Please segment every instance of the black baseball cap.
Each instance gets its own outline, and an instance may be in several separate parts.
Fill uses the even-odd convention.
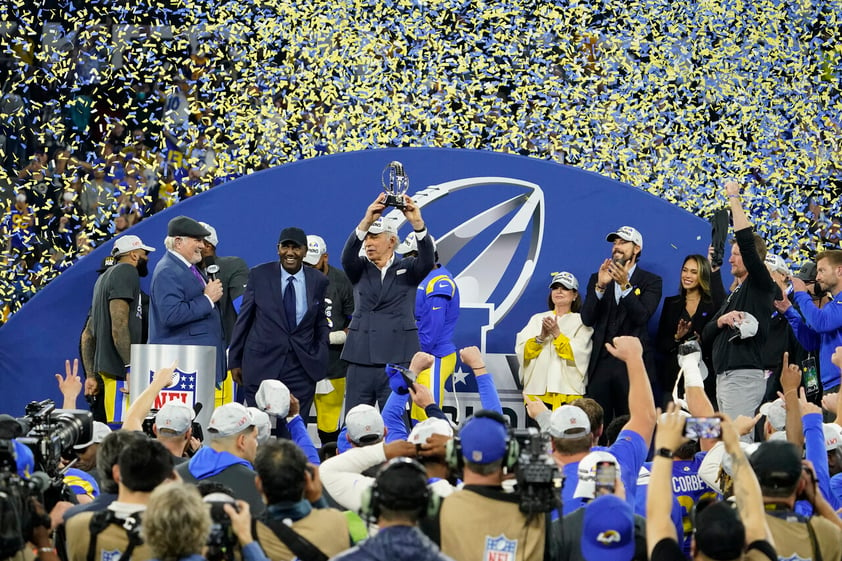
[[[816,281],[817,271],[817,267],[815,263],[811,262],[804,262],[801,266],[798,272],[793,275],[794,277],[798,278],[806,283],[811,283]]]
[[[768,489],[785,489],[793,486],[799,481],[802,471],[802,465],[801,456],[796,446],[788,441],[778,440],[771,440],[761,444],[750,457],[750,462],[761,487]]]
[[[286,242],[291,242],[297,245],[307,247],[308,245],[306,233],[302,229],[295,227],[289,227],[283,229],[280,234],[278,244],[282,244]]]

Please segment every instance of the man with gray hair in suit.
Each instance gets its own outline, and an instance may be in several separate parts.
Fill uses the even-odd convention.
[[[368,207],[362,220],[346,242],[341,257],[342,266],[354,286],[355,307],[342,356],[349,364],[346,377],[346,411],[363,402],[372,406],[376,400],[382,409],[390,392],[384,365],[391,363],[407,366],[413,356],[420,349],[414,313],[415,294],[417,287],[434,265],[434,248],[419,209],[409,196],[404,195],[404,206],[401,210],[415,232],[418,245],[418,257],[402,258],[394,254],[399,239],[395,227],[381,217],[386,208],[384,192]]]

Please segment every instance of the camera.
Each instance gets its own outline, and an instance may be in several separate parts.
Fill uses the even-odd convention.
[[[549,448],[549,440],[547,436],[541,435],[537,429],[531,427],[524,429],[514,429],[512,436],[519,444],[520,455],[515,470],[517,485],[517,490],[520,498],[519,507],[520,511],[529,516],[540,513],[546,513],[561,507],[560,495],[562,476],[557,464],[548,452]]]
[[[207,549],[205,557],[208,561],[231,561],[235,560],[234,551],[238,544],[238,540],[233,530],[230,518],[224,509],[224,504],[231,504],[238,512],[239,509],[234,498],[227,494],[218,492],[214,492],[203,497],[203,501],[209,505],[212,522],[207,544]]]
[[[11,436],[31,449],[35,460],[35,469],[46,473],[53,478],[58,476],[62,455],[70,453],[75,445],[90,441],[92,437],[93,424],[92,415],[89,411],[56,409],[53,400],[46,400],[39,402],[30,402],[25,409],[25,416],[16,420],[19,426],[18,434]]]
[[[50,527],[49,517],[45,514],[36,512],[33,499],[42,504],[48,512],[59,500],[66,499],[70,493],[62,482],[59,468],[63,454],[70,452],[75,444],[90,441],[92,433],[92,417],[90,412],[73,410],[56,410],[51,399],[40,402],[32,402],[25,408],[25,416],[17,419],[4,414],[0,420],[0,558],[12,557],[23,548],[36,526]],[[24,478],[18,471],[18,457],[28,448],[31,452],[34,464],[32,473]]]

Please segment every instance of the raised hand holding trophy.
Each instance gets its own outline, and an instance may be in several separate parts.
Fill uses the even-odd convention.
[[[409,185],[409,179],[404,170],[403,163],[396,161],[391,161],[383,170],[381,178],[383,188],[387,196],[383,203],[387,206],[392,206],[401,210],[405,209],[404,195],[408,191]]]

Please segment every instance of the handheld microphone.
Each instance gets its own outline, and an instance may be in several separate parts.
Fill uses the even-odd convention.
[[[209,281],[213,281],[217,280],[219,271],[219,266],[215,262],[215,258],[212,256],[210,256],[205,259],[206,267],[206,273],[208,277]]]

